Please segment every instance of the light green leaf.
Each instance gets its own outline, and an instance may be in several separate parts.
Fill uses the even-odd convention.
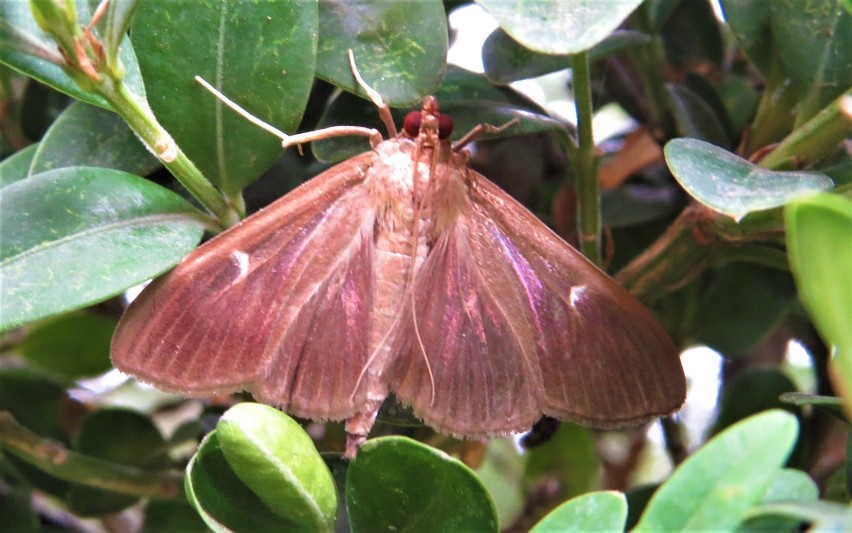
[[[796,198],[832,188],[834,183],[826,175],[810,172],[792,172],[772,171],[755,165],[719,147],[697,139],[679,138],[668,142],[664,149],[667,165],[677,180],[692,197],[714,210],[738,220],[751,212],[781,206]]]
[[[330,530],[334,523],[337,506],[337,491],[330,472],[307,434],[292,418],[274,408],[254,403],[241,403],[228,410],[222,417],[216,427],[222,451],[234,472],[273,512],[304,529],[313,530]]]
[[[794,416],[783,411],[773,410],[751,417],[729,428],[712,439],[677,468],[673,474],[655,493],[636,527],[635,531],[658,531],[727,530],[738,526],[752,506],[759,502],[788,457],[796,441],[798,430],[797,422]]]
[[[531,529],[529,533],[544,533],[564,531],[600,531],[623,532],[627,516],[627,502],[623,494],[615,491],[601,491],[588,493],[574,498],[562,504],[548,514]]]
[[[548,54],[573,54],[587,50],[605,39],[641,4],[641,0],[475,0],[479,5],[496,18],[502,29],[523,45],[532,50]]]

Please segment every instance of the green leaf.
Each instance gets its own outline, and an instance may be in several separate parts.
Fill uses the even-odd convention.
[[[739,46],[754,64],[765,76],[769,74],[774,51],[772,45],[771,13],[772,3],[759,0],[746,1],[738,0],[722,0],[726,21]]]
[[[796,303],[795,286],[789,272],[751,263],[733,262],[708,272],[701,284],[702,290],[696,303],[694,324],[690,328],[690,341],[700,344],[705,344],[730,357],[742,356],[760,340]],[[749,291],[743,291],[741,287],[748,287]]]
[[[75,442],[74,450],[81,453],[118,464],[149,468],[158,464],[163,465],[164,439],[149,418],[131,410],[114,408],[106,408],[92,413],[84,419]],[[116,512],[135,504],[140,498],[80,485],[73,485],[66,498],[70,509],[79,516],[93,516]]]
[[[274,512],[301,528],[308,530],[330,530],[334,523],[337,506],[337,492],[330,471],[317,451],[311,439],[292,418],[272,407],[254,403],[241,403],[228,410],[222,417],[217,426],[217,432],[222,451],[235,474]]]
[[[806,502],[818,500],[819,490],[816,484],[806,473],[799,470],[785,468],[780,470],[767,490],[762,503],[793,501]],[[743,532],[766,531],[771,532],[797,531],[801,520],[769,515],[759,515],[744,521],[737,530]]]
[[[144,510],[144,521],[142,533],[180,532],[185,533],[204,533],[208,531],[203,520],[187,502],[173,501],[149,501]]]
[[[721,122],[712,108],[697,94],[691,90],[682,86],[667,84],[666,88],[669,107],[675,122],[678,134],[684,137],[690,137],[706,141],[717,146],[729,147],[731,143]]]
[[[136,135],[119,116],[112,112],[77,101],[67,108],[56,120],[42,139],[32,161],[29,171],[31,175],[58,168],[78,166],[105,167],[145,176],[160,166],[159,162],[142,144]]]
[[[782,0],[769,2],[771,9],[773,39],[784,71],[800,99],[797,122],[802,123],[844,92],[852,85],[852,33],[852,15],[843,5],[846,0]]]
[[[140,0],[117,0],[108,2],[105,12],[96,26],[98,32],[102,37],[104,52],[107,57],[107,64],[113,64],[116,62],[119,47],[128,43],[127,38],[127,33],[133,18],[133,15],[139,4]]]
[[[187,466],[185,482],[187,497],[206,524],[215,532],[293,531],[295,525],[271,511],[259,497],[240,480],[230,467],[222,451],[215,429],[202,441],[197,452]]]
[[[475,474],[460,462],[435,449],[404,437],[383,437],[366,441],[347,470],[346,498],[352,532],[400,530],[411,532],[458,531],[498,531],[498,521],[493,502]]]
[[[459,139],[479,123],[488,123],[499,126],[517,117],[519,122],[497,136],[517,135],[547,131],[565,131],[564,126],[551,118],[534,104],[508,89],[495,87],[483,77],[457,67],[450,66],[442,84],[435,94],[439,101],[442,113],[450,115],[455,123],[451,139]],[[379,120],[376,105],[345,92],[334,100],[319,121],[318,128],[339,125],[357,125],[374,128],[384,133],[384,127]],[[315,156],[322,161],[335,162],[370,149],[369,143],[364,138],[334,138],[316,142],[312,145]],[[395,123],[401,125],[405,114],[412,109],[407,107],[404,111],[394,111]],[[496,136],[483,135],[483,138],[492,138]]]
[[[766,515],[791,517],[813,525],[808,531],[823,532],[842,532],[852,530],[852,509],[847,505],[825,501],[812,501],[810,502],[774,502],[765,504],[755,509],[751,516],[759,516]]]
[[[781,371],[775,368],[753,368],[742,372],[726,382],[718,404],[718,414],[710,432],[711,436],[716,434],[739,421],[765,410],[776,408],[784,408],[788,410],[794,410],[793,406],[785,405],[780,399],[780,395],[795,391],[795,384]]]
[[[501,28],[521,44],[532,50],[548,54],[572,54],[585,51],[602,41],[608,36],[641,4],[643,0],[596,0],[592,2],[585,0],[522,0],[510,2],[503,0],[477,0],[475,1],[497,20]]]
[[[487,446],[487,450],[480,466],[476,469],[476,473],[488,492],[492,495],[499,518],[501,528],[509,527],[524,512],[525,500],[521,485],[525,460],[512,440],[505,438],[491,440]]]
[[[788,255],[800,297],[823,339],[836,347],[833,362],[839,371],[835,385],[846,401],[847,413],[852,412],[852,336],[852,271],[852,201],[837,195],[824,194],[793,203],[785,209]]]
[[[54,379],[26,368],[2,368],[0,372],[0,411],[8,411],[23,425],[39,435],[50,438],[59,438],[62,434],[59,424],[61,403],[65,395],[65,387],[59,382]]]
[[[517,43],[504,31],[498,28],[487,37],[482,49],[482,60],[486,76],[493,82],[499,84],[506,84],[516,81],[540,76],[565,69],[571,68],[571,56],[537,53]],[[589,50],[589,60],[593,61],[604,58],[625,48],[637,46],[650,42],[652,37],[641,32],[628,30],[616,30],[602,41]]]
[[[143,1],[138,10],[133,25],[133,43],[137,47],[153,110],[161,123],[205,176],[230,196],[235,195],[272,165],[281,153],[280,141],[229,109],[193,79],[195,75],[201,76],[255,116],[285,131],[294,132],[302,117],[314,77],[318,27],[316,2],[305,0],[286,2],[268,2],[252,0],[200,1],[175,2],[168,0]]]
[[[25,338],[14,349],[32,363],[53,374],[58,375],[70,380],[95,375],[110,369],[109,349],[111,338],[116,326],[116,320],[98,314],[81,312],[60,316],[37,324],[27,330]]]
[[[680,465],[671,476],[657,491],[646,508],[635,531],[688,530],[723,530],[737,527],[752,506],[759,502],[786,460],[796,441],[798,426],[794,416],[782,411],[773,410],[749,418],[729,428],[712,439]]]
[[[809,172],[793,172],[771,171],[755,165],[721,148],[697,139],[677,138],[666,144],[664,151],[669,168],[677,180],[691,196],[703,204],[718,212],[729,216],[738,221],[751,212],[785,205],[793,199],[819,191],[831,189],[834,185],[829,178],[821,174]]]
[[[27,177],[30,165],[38,147],[38,144],[33,144],[9,156],[0,163],[0,189]]]
[[[83,167],[72,167],[43,173],[0,189],[0,273],[4,294],[0,307],[0,330],[52,315],[86,306],[115,295],[172,267],[199,243],[203,230],[200,215],[188,202],[174,193],[148,181],[120,171]]]
[[[623,532],[627,515],[627,503],[625,497],[622,493],[614,491],[600,491],[585,494],[572,499],[562,504],[547,515],[531,529],[529,533],[543,533],[555,531],[606,531]]]
[[[415,105],[424,95],[431,94],[442,78],[446,65],[448,33],[445,11],[441,0],[419,0],[415,2],[389,2],[385,0],[321,0],[319,4],[320,26],[320,38],[317,61],[317,75],[329,82],[350,92],[365,94],[355,81],[349,61],[347,49],[352,49],[357,69],[366,82],[378,92],[390,106]]]
[[[570,423],[562,423],[550,440],[529,450],[526,454],[527,458],[524,475],[524,484],[527,488],[528,495],[535,492],[540,486],[555,482],[558,489],[553,495],[555,501],[567,500],[593,489],[599,480],[601,468],[600,459],[595,449],[595,444],[592,431],[585,427]]]
[[[793,392],[788,392],[781,395],[780,400],[783,402],[798,406],[812,405],[812,406],[836,417],[840,420],[847,423],[849,422],[843,410],[843,401],[841,398],[834,396],[814,395],[805,393]]]
[[[59,91],[96,106],[110,110],[110,106],[104,98],[96,94],[82,90],[64,70],[59,66],[63,61],[51,36],[43,31],[33,19],[29,2],[19,1],[0,2],[0,61],[21,72]],[[121,48],[119,56],[126,69],[126,74],[123,82],[133,92],[144,99],[145,90],[135,53],[129,42],[125,41]],[[78,0],[75,4],[78,11],[78,21],[88,22],[90,18],[88,2]],[[44,58],[51,57],[53,61]]]

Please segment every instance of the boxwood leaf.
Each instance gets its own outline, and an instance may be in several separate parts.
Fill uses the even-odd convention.
[[[187,497],[209,528],[218,533],[230,532],[291,531],[295,529],[295,525],[271,511],[259,497],[237,477],[226,460],[221,448],[216,429],[205,437],[186,469],[185,486]]]
[[[335,85],[351,92],[366,94],[356,84],[350,65],[347,50],[352,48],[358,72],[392,106],[415,104],[424,96],[431,93],[440,81],[445,69],[448,43],[447,23],[443,3],[439,0],[419,0],[415,2],[389,2],[385,0],[321,0],[319,4],[320,26],[320,40],[317,61],[317,75]]]
[[[309,437],[297,422],[285,414],[271,407],[255,403],[241,403],[226,411],[217,425],[217,432],[222,451],[234,472],[272,511],[307,530],[330,530],[334,523],[337,506],[337,491],[331,473]]]
[[[431,532],[438,531],[498,531],[498,520],[493,502],[476,475],[462,463],[435,449],[404,437],[382,437],[366,441],[348,468],[346,483],[346,499],[352,532],[387,531]]]
[[[0,330],[40,318],[79,308],[103,300],[170,268],[197,245],[203,232],[201,214],[180,196],[151,182],[120,171],[87,167],[70,167],[47,172],[19,181],[0,190],[0,276],[4,292],[0,307]]]
[[[518,42],[532,50],[548,54],[573,54],[587,50],[606,38],[641,4],[643,0],[598,0],[591,2],[584,0],[522,0],[511,2],[503,0],[477,0],[475,1],[497,20],[501,27]]]
[[[718,212],[729,216],[738,221],[750,212],[781,206],[796,198],[834,187],[831,179],[819,173],[774,171],[757,166],[719,147],[697,139],[677,138],[666,144],[664,151],[668,166],[677,180],[691,196],[703,204]]]
[[[32,160],[38,147],[37,143],[29,146],[9,156],[0,163],[0,189],[27,177]]]
[[[627,502],[624,494],[614,491],[600,491],[587,493],[567,501],[549,513],[531,529],[529,533],[542,533],[554,531],[606,531],[623,532],[627,516]]]
[[[302,117],[314,78],[318,27],[316,2],[305,0],[278,2],[246,0],[207,0],[176,2],[168,0],[144,1],[138,8],[132,30],[133,43],[137,47],[153,110],[162,124],[205,176],[229,195],[236,194],[272,165],[281,153],[280,141],[227,108],[193,79],[198,74],[257,117],[285,131],[294,132]]]
[[[839,371],[839,381],[834,384],[845,399],[847,414],[852,413],[852,330],[849,326],[852,321],[852,201],[837,195],[827,194],[812,197],[789,205],[785,210],[788,254],[800,296],[823,339],[837,348],[833,361]]]
[[[794,416],[782,411],[772,410],[751,417],[727,429],[713,438],[678,467],[673,474],[655,493],[636,527],[635,531],[692,530],[724,530],[736,527],[743,519],[750,508],[760,501],[792,450],[798,433],[798,425]]]
[[[145,148],[136,135],[119,116],[112,112],[80,102],[75,102],[68,107],[56,120],[44,135],[32,160],[29,175],[63,167],[86,166],[110,168],[144,176],[159,167],[159,161]]]

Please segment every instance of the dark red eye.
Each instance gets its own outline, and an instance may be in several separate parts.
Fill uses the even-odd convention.
[[[405,132],[411,137],[418,137],[421,121],[421,111],[410,111],[406,116],[404,120],[403,127]]]
[[[449,138],[452,133],[454,126],[452,118],[449,115],[441,113],[439,116],[439,139],[445,139]]]

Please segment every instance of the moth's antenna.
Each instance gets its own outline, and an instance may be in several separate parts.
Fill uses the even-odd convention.
[[[373,146],[382,141],[381,135],[376,129],[353,126],[336,126],[294,135],[289,135],[257,118],[231,100],[198,75],[194,79],[203,86],[226,105],[250,122],[281,139],[284,148],[318,140],[341,136],[368,136]]]
[[[519,118],[516,117],[499,126],[483,123],[475,126],[458,141],[452,146],[453,152],[458,152],[471,142],[475,140],[485,133],[499,133],[505,130],[511,126],[520,122]]]
[[[390,138],[396,137],[398,133],[392,116],[389,108],[379,93],[366,83],[360,74],[355,63],[354,54],[351,48],[348,51],[350,66],[353,75],[357,83],[367,94],[373,103],[377,106],[380,117],[388,131]]]

